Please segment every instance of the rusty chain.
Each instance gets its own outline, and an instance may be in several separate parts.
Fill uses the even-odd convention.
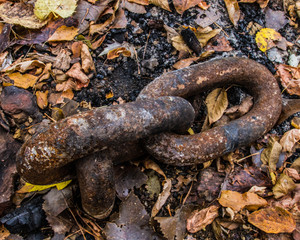
[[[108,216],[114,204],[115,194],[113,170],[113,165],[121,162],[130,160],[143,155],[145,150],[159,160],[167,164],[180,166],[197,164],[213,159],[238,148],[249,144],[259,138],[274,126],[281,112],[281,93],[275,78],[265,67],[251,60],[242,58],[228,58],[198,64],[191,67],[167,73],[154,80],[142,90],[135,102],[122,104],[116,106],[102,107],[72,116],[51,125],[23,144],[17,156],[17,167],[20,174],[26,181],[35,184],[48,184],[64,180],[72,175],[72,162],[76,161],[76,170],[81,194],[83,209],[95,218],[101,219]],[[190,127],[194,118],[194,111],[189,102],[183,99],[213,88],[233,85],[234,84],[244,87],[254,98],[254,106],[246,115],[223,126],[216,127],[202,133],[190,135],[181,134]]]

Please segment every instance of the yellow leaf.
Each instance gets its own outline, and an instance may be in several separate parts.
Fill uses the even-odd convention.
[[[30,87],[33,87],[36,82],[38,78],[39,77],[29,74],[22,74],[18,72],[16,72],[8,75],[8,77],[14,81],[14,86],[26,89]]]
[[[113,92],[110,92],[106,94],[106,99],[112,98],[114,96]]]
[[[4,22],[11,24],[15,24],[20,25],[27,28],[34,29],[38,29],[46,25],[49,20],[50,19],[43,20],[43,21],[38,18],[34,15],[32,6],[29,4],[19,3],[5,2],[7,3],[0,4],[0,16]]]
[[[282,147],[275,139],[271,138],[270,138],[268,143],[268,147],[262,151],[261,160],[264,164],[269,166],[272,171],[276,171],[276,165],[279,159],[279,157],[281,153]]]
[[[63,182],[54,184],[46,185],[34,185],[29,183],[25,183],[25,184],[21,189],[16,192],[20,193],[25,193],[37,191],[42,191],[50,188],[55,187],[59,190],[61,190],[65,188],[66,186],[70,184],[72,180],[70,180]]]
[[[295,128],[300,129],[300,117],[294,117],[291,122],[291,125]]]
[[[74,12],[77,6],[77,0],[58,0],[54,1],[50,0],[38,0],[35,2],[34,13],[39,19],[43,20],[47,18],[50,13],[54,13],[54,16],[58,15],[63,18],[66,18],[71,16]]]
[[[268,233],[282,233],[286,232],[290,233],[296,228],[296,224],[291,213],[282,208],[278,207],[273,207],[275,208],[267,208],[259,210],[252,213],[248,216],[248,221],[253,225],[265,232]]]
[[[50,37],[48,40],[49,42],[60,41],[72,41],[74,38],[78,33],[79,29],[74,27],[60,26],[62,27],[57,28],[55,32]]]
[[[227,92],[222,88],[216,88],[218,89],[214,89],[207,97],[205,101],[207,107],[208,117],[209,123],[210,125],[215,122],[221,118],[228,105]]]
[[[38,106],[42,109],[45,109],[47,107],[48,103],[48,98],[47,100],[48,95],[48,91],[43,92],[39,91],[37,91],[36,94],[37,102]]]
[[[195,134],[192,128],[190,128],[189,127],[188,132],[190,135],[194,135]]]
[[[264,52],[271,48],[275,46],[275,45],[273,41],[280,41],[282,38],[282,36],[277,32],[273,29],[267,28],[263,28],[256,34],[256,38],[255,38],[257,45],[262,52]]]

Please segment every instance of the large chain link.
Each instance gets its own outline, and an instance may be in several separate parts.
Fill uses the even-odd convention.
[[[272,128],[276,122],[281,112],[281,93],[275,78],[265,67],[249,59],[237,58],[229,58],[199,64],[180,70],[167,73],[156,79],[143,89],[135,102],[114,106],[102,107],[67,118],[50,126],[42,132],[35,135],[23,145],[17,156],[17,167],[20,174],[26,181],[36,184],[47,184],[64,179],[70,174],[71,162],[77,159],[76,166],[83,207],[86,212],[99,219],[107,217],[113,207],[115,195],[113,171],[113,164],[132,159],[142,155],[144,148],[157,159],[165,163],[180,166],[198,164],[215,158],[254,141]],[[234,84],[244,87],[254,98],[254,105],[250,112],[242,117],[227,124],[195,135],[179,135],[171,132],[181,133],[189,128],[194,118],[194,111],[190,104],[184,99],[215,87],[228,86]],[[144,139],[142,146],[140,139]]]

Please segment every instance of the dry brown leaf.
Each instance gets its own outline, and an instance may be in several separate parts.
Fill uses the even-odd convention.
[[[151,169],[153,170],[164,177],[166,180],[167,178],[165,174],[159,166],[153,161],[149,159],[147,159],[143,161],[144,167],[147,169]]]
[[[89,79],[87,75],[83,72],[81,70],[80,62],[79,64],[78,62],[74,64],[73,65],[70,70],[66,72],[66,75],[70,77],[78,80],[86,86],[89,84]]]
[[[228,52],[233,50],[233,49],[230,45],[229,41],[223,36],[217,35],[209,42],[208,43],[204,50],[207,51],[211,50],[217,52]]]
[[[152,209],[151,213],[151,217],[155,217],[167,200],[171,193],[170,191],[171,191],[172,184],[171,179],[165,179],[163,183],[163,190],[159,195],[157,200]]]
[[[122,9],[118,9],[118,11],[116,13],[114,22],[112,26],[110,27],[113,28],[126,28],[127,24],[127,19],[125,15],[125,11]]]
[[[256,194],[251,192],[247,192],[242,194],[238,192],[227,190],[223,191],[222,190],[221,196],[219,200],[219,203],[224,207],[229,207],[235,211],[237,212],[244,208],[246,208],[251,211],[256,210],[259,208],[267,205],[267,201]]]
[[[295,113],[300,112],[300,99],[291,99],[283,98],[282,101],[282,111],[279,119],[277,123],[277,124],[281,124],[284,121],[289,117]]]
[[[130,2],[142,5],[149,5],[149,0],[128,0],[128,2]]]
[[[131,55],[131,51],[126,49],[125,47],[120,47],[109,51],[107,55],[107,59],[113,59],[119,57],[120,55],[121,54],[126,57],[130,57]]]
[[[30,87],[33,87],[37,81],[38,77],[31,74],[22,74],[18,72],[16,72],[14,73],[8,74],[7,76],[14,81],[14,86],[26,89]]]
[[[277,70],[276,74],[280,77],[280,80],[282,85],[290,95],[294,95],[293,94],[300,96],[300,67],[294,67],[287,65],[281,64],[277,66]]]
[[[104,41],[106,37],[106,35],[104,35],[101,37],[96,41],[92,43],[92,47],[90,47],[94,50],[95,50],[99,47],[101,46]]]
[[[139,14],[143,14],[147,13],[147,12],[144,6],[142,5],[137,4],[132,2],[126,1],[124,3],[124,9],[126,9],[131,12]]]
[[[22,73],[23,73],[29,70],[36,68],[44,68],[45,66],[46,65],[42,62],[37,60],[32,60],[28,61],[25,61],[17,63],[14,63],[8,67],[2,70],[2,72],[9,72],[18,71]]]
[[[36,93],[37,105],[40,107],[38,108],[45,109],[48,105],[48,91],[43,92],[39,91],[37,91]]]
[[[152,4],[164,9],[171,12],[171,10],[169,6],[168,0],[149,0],[149,4]]]
[[[239,6],[237,0],[224,0],[229,16],[230,19],[234,26],[236,26],[238,21],[239,21],[240,17],[240,11]]]
[[[282,208],[278,207],[273,207],[275,208],[267,208],[251,213],[248,217],[248,221],[253,225],[265,232],[268,233],[281,233],[286,232],[290,233],[296,228],[296,224],[291,213]]]
[[[22,2],[18,3],[7,2],[5,3],[0,4],[0,16],[3,20],[5,22],[11,24],[21,25],[21,26],[32,29],[38,29],[46,25],[49,20],[50,19],[41,20],[37,18],[34,14],[32,5],[30,4],[26,4]]]
[[[57,104],[65,103],[64,98],[66,98],[72,100],[74,98],[74,94],[72,90],[73,89],[69,89],[65,91],[61,93],[61,94],[57,101]]]
[[[237,105],[230,108],[225,111],[225,114],[231,119],[235,119],[240,117],[247,113],[251,108],[253,104],[253,97],[251,96],[247,96],[247,97],[243,99],[240,105]]]
[[[1,224],[0,229],[1,236],[0,237],[1,240],[10,239],[8,237],[10,236],[10,232],[4,227],[5,226]]]
[[[281,174],[275,185],[272,190],[273,190],[274,197],[277,199],[286,195],[290,192],[294,190],[296,187],[296,185],[292,179],[288,176],[284,174]]]
[[[79,90],[76,88],[76,84],[71,78],[69,79],[68,80],[58,84],[56,84],[56,91],[61,92],[69,90],[69,89],[74,90]]]
[[[71,60],[71,56],[70,58],[71,53],[67,50],[62,48],[57,56],[56,56],[54,64],[53,62],[53,67],[59,69],[63,70],[64,71],[68,70],[70,68]]]
[[[71,47],[71,49],[73,56],[71,57],[75,58],[79,58],[81,55],[81,50],[83,42],[81,41],[77,42],[74,42]]]
[[[300,157],[296,159],[291,166],[291,168],[293,168],[297,170],[299,173],[300,171]]]
[[[283,149],[283,151],[288,152],[293,152],[297,146],[297,142],[299,142],[300,138],[300,129],[292,129],[288,131],[284,133],[284,134],[280,140],[280,144],[282,145]]]
[[[218,211],[219,207],[215,205],[213,205],[209,207],[201,210],[197,210],[193,212],[189,218],[187,220],[187,225],[186,227],[189,232],[194,233],[195,233],[203,229],[208,225],[212,223],[217,216],[218,218]]]
[[[272,171],[276,171],[276,166],[280,156],[282,148],[281,144],[278,143],[274,138],[270,138],[268,143],[268,147],[264,149],[261,155],[261,160],[265,165],[269,166]]]
[[[83,69],[85,73],[90,73],[88,72],[93,71],[97,70],[95,68],[94,62],[92,58],[91,54],[89,50],[89,47],[85,44],[83,44],[81,50],[82,69]]]
[[[215,122],[221,118],[228,105],[227,92],[222,88],[216,88],[218,89],[214,89],[206,98],[205,102],[207,107],[208,117],[209,123],[210,125]]]
[[[204,10],[206,10],[211,6],[209,5],[203,0],[202,0],[196,5],[199,7]]]
[[[176,10],[179,14],[184,14],[182,13],[190,8],[202,3],[202,0],[173,0],[173,3]]]
[[[295,128],[300,129],[300,117],[294,117],[291,122],[291,125]]]
[[[173,66],[175,69],[179,69],[187,67],[191,65],[191,64],[199,59],[199,57],[193,57],[191,58],[183,59],[175,63]]]
[[[72,41],[74,38],[78,33],[79,29],[74,27],[60,26],[62,27],[57,28],[55,32],[50,37],[48,40],[48,42],[65,41]]]
[[[284,174],[288,176],[294,180],[295,181],[300,181],[300,174],[296,169],[292,168],[285,168],[284,170]]]

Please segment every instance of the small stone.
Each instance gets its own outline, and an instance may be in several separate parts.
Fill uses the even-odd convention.
[[[296,56],[293,52],[293,54],[290,54],[288,61],[288,64],[293,67],[297,67],[299,64],[300,60],[300,56]]]
[[[285,17],[285,13],[282,11],[273,11],[272,9],[268,8],[266,11],[265,19],[266,21],[266,27],[269,28],[275,29],[277,31],[282,28],[288,23],[288,19]]]
[[[276,48],[271,48],[270,51],[269,49],[267,54],[270,61],[278,63],[283,63],[283,61],[280,51]]]

